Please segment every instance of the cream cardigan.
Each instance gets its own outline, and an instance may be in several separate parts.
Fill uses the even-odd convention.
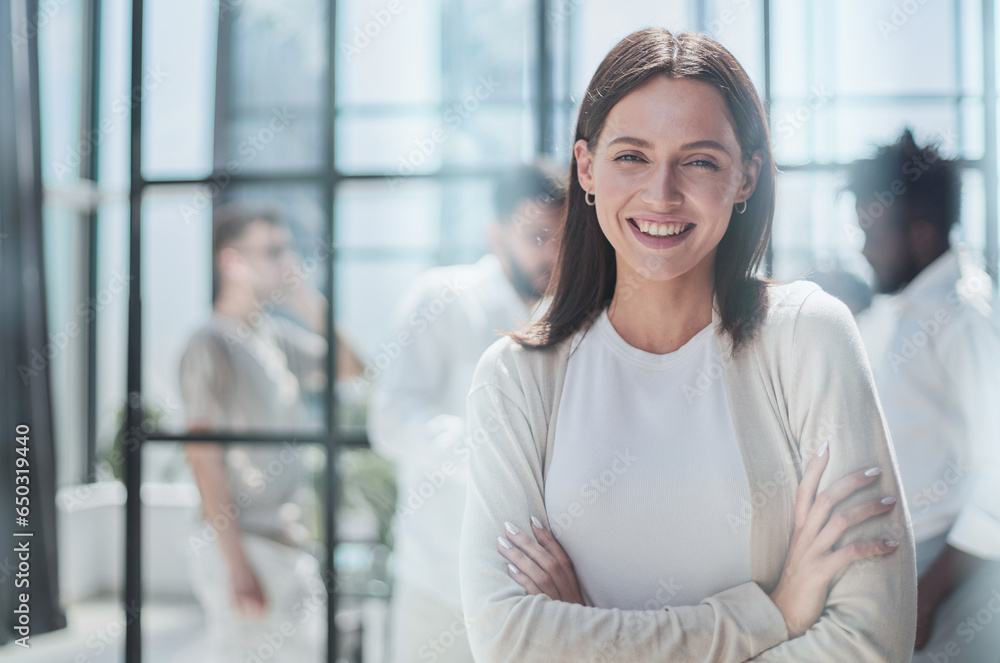
[[[811,663],[910,662],[916,621],[916,573],[912,533],[895,460],[857,328],[847,308],[813,284],[798,282],[772,287],[769,310],[753,342],[733,359],[726,335],[717,335],[722,373],[753,502],[750,512],[732,516],[750,519],[752,581],[720,592],[697,605],[645,611],[594,608],[552,600],[545,595],[529,596],[507,575],[506,562],[495,550],[505,520],[525,526],[534,514],[548,527],[543,498],[561,392],[573,336],[544,351],[523,348],[506,337],[494,343],[480,359],[468,398],[470,483],[463,524],[460,561],[463,607],[476,662],[710,662]],[[837,544],[889,537],[900,540],[899,549],[888,555],[855,562],[833,579],[822,618],[804,635],[790,640],[782,615],[767,595],[778,583],[793,528],[795,494],[804,463],[827,440],[831,453],[819,490],[847,473],[877,465],[884,470],[878,482],[845,501],[845,506],[889,494],[899,497],[895,510],[851,528]],[[631,517],[637,527],[656,527],[641,518],[643,505],[637,503]],[[696,533],[678,533],[678,545]],[[615,574],[615,560],[608,560],[607,573]]]

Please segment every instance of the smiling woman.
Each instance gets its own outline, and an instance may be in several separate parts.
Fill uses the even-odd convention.
[[[486,440],[470,459],[471,480],[463,526],[460,574],[470,639],[477,661],[748,661],[910,661],[916,602],[913,540],[905,509],[897,508],[898,471],[857,330],[847,308],[811,284],[775,284],[758,276],[774,213],[775,173],[764,111],[748,76],[727,50],[706,36],[650,28],[628,35],[603,59],[583,99],[576,132],[562,245],[548,293],[552,303],[537,324],[495,343],[480,360],[468,399],[470,435]]]

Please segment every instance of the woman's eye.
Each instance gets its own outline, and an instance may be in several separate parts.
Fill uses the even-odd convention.
[[[632,154],[624,154],[615,158],[614,161],[617,162],[633,163],[641,161],[641,159],[638,155]]]
[[[698,159],[688,163],[691,165],[702,168],[706,168],[713,171],[718,170],[718,166],[712,162],[707,160],[702,159]]]

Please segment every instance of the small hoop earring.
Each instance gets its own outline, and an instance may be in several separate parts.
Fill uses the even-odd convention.
[[[585,192],[585,202],[590,206],[594,206],[596,202],[596,196],[589,192]]]
[[[737,203],[733,206],[737,214],[742,214],[746,211],[747,203],[745,200]],[[740,203],[742,203],[742,208],[739,207]]]

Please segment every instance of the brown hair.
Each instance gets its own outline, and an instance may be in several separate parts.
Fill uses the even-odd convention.
[[[581,104],[574,142],[583,138],[593,151],[611,110],[620,100],[656,75],[705,81],[720,89],[734,120],[734,128],[745,163],[758,151],[763,161],[757,185],[738,221],[731,223],[717,247],[714,267],[715,287],[723,330],[731,336],[734,354],[751,339],[767,306],[767,281],[756,276],[768,245],[775,204],[775,168],[772,156],[767,121],[761,101],[749,77],[729,51],[709,37],[696,33],[672,34],[664,28],[646,28],[624,38],[608,53],[592,78]],[[571,158],[561,246],[547,293],[553,297],[545,316],[522,332],[507,334],[525,347],[545,348],[563,341],[605,308],[615,291],[617,273],[615,252],[600,228],[595,207],[587,205],[578,178],[577,159]]]

